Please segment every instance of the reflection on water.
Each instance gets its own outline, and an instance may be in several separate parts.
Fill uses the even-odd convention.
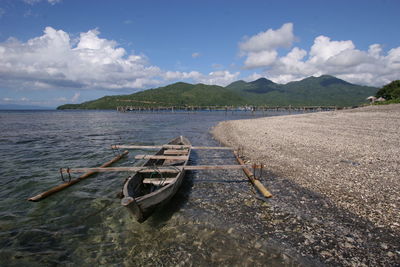
[[[293,259],[279,251],[279,247],[270,244],[262,229],[252,229],[252,221],[256,220],[268,225],[268,206],[256,199],[249,184],[244,181],[244,177],[239,171],[190,171],[176,196],[164,207],[142,224],[137,223],[121,205],[116,195],[121,190],[124,179],[130,174],[115,174],[107,173],[95,176],[37,203],[29,203],[26,199],[61,182],[58,176],[58,167],[77,167],[98,166],[114,156],[109,145],[119,143],[131,143],[148,145],[162,144],[179,135],[186,135],[194,145],[218,145],[209,134],[210,127],[220,120],[250,118],[245,114],[204,113],[188,114],[173,113],[167,114],[145,114],[96,111],[75,111],[15,112],[0,112],[1,131],[0,142],[1,165],[0,172],[0,263],[5,266],[92,265],[158,265],[162,266],[179,265],[183,266],[200,265],[259,265],[294,266],[298,265]],[[190,164],[235,164],[230,152],[213,151],[195,151],[192,156]],[[142,162],[133,160],[135,154],[150,153],[145,151],[132,151],[129,158],[123,160],[117,165],[124,166],[138,165]]]

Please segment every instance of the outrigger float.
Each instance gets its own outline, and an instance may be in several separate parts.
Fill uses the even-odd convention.
[[[105,163],[97,168],[63,168],[59,170],[64,183],[38,195],[27,199],[30,201],[38,201],[46,197],[89,177],[94,174],[104,172],[135,172],[134,176],[129,176],[126,180],[123,186],[121,204],[127,208],[131,212],[138,222],[142,222],[146,220],[156,208],[168,202],[177,191],[181,184],[185,175],[185,171],[190,170],[238,169],[242,169],[248,178],[258,189],[263,196],[268,198],[272,196],[270,192],[266,189],[250,170],[263,167],[252,165],[246,165],[239,156],[237,151],[233,151],[239,165],[211,165],[189,166],[188,163],[191,151],[195,149],[213,149],[234,150],[233,148],[227,147],[206,147],[192,146],[188,139],[182,136],[180,136],[161,146],[113,145],[112,149],[160,149],[153,155],[136,155],[134,159],[146,159],[145,163],[139,167],[108,167],[112,164],[116,162],[128,154],[128,150],[123,152],[110,161]],[[86,173],[76,179],[71,179],[71,173],[82,173]],[[65,174],[70,178],[67,182],[64,178]]]

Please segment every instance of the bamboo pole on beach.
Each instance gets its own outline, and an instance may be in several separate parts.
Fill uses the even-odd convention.
[[[87,178],[97,173],[99,173],[95,171],[90,171],[75,179],[70,181],[59,185],[54,187],[49,190],[39,194],[35,196],[28,199],[29,201],[33,201],[34,202],[39,201],[49,196],[66,188],[72,185],[77,183],[82,180]],[[100,168],[105,168],[116,162],[129,153],[128,151],[124,151],[123,153],[115,157],[111,160],[107,162],[100,166]]]
[[[252,184],[261,192],[264,197],[268,198],[272,197],[272,195],[261,182],[257,179],[256,180],[254,176],[251,172],[248,167],[244,167],[246,168],[243,168],[243,171],[246,175]],[[236,151],[233,151],[234,154],[238,163],[243,166],[247,166],[246,165],[242,159],[241,159]]]

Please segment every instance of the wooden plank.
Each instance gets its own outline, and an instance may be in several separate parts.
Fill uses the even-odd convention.
[[[192,147],[193,146],[185,145],[171,145],[165,144],[167,145],[163,145],[162,148],[171,149],[188,149]]]
[[[190,148],[198,150],[234,150],[234,148],[230,147],[215,147],[199,146],[193,146]]]
[[[38,201],[43,199],[70,186],[77,183],[82,180],[87,178],[98,172],[92,171],[88,171],[88,172],[84,174],[78,178],[65,183],[59,185],[50,189],[50,190],[46,191],[28,199],[30,201]],[[124,151],[123,153],[115,157],[111,160],[107,162],[100,166],[101,168],[105,168],[116,162],[129,153],[128,151]]]
[[[164,155],[187,155],[189,151],[187,150],[165,150],[164,153]]]
[[[176,156],[158,155],[137,155],[136,154],[135,159],[159,159],[176,160],[187,160],[188,158],[188,156]]]
[[[143,183],[148,184],[160,185],[161,184],[168,184],[173,182],[177,179],[175,178],[163,178],[165,179],[159,178],[148,178],[143,180]]]
[[[92,171],[97,172],[143,172],[150,173],[155,171],[165,173],[175,173],[179,172],[183,170],[214,170],[237,169],[241,169],[253,167],[250,165],[199,165],[197,166],[170,166],[172,167],[164,166],[156,166],[155,168],[150,166],[148,167],[142,166],[144,167],[113,167],[105,168],[99,167],[101,168],[78,168],[60,169],[64,173],[76,173]]]
[[[114,149],[160,149],[163,147],[161,146],[148,146],[132,145],[112,145],[111,148]]]
[[[272,195],[259,180],[255,179],[249,168],[249,165],[245,165],[244,161],[239,157],[236,151],[234,151],[234,154],[238,163],[242,165],[240,166],[245,166],[247,167],[243,168],[243,171],[253,185],[261,192],[264,197],[268,198],[272,197]]]
[[[217,147],[197,146],[177,145],[172,145],[154,146],[150,146],[132,145],[112,145],[111,147],[114,149],[159,149],[163,148],[170,149],[190,149],[188,148],[195,149],[200,149],[221,150],[234,150],[234,148],[230,147]]]
[[[64,173],[76,173],[87,172],[92,171],[101,173],[104,172],[133,172],[150,173],[155,171],[165,173],[175,173],[180,172],[182,167],[178,168],[173,167],[175,168],[158,167],[154,168],[150,167],[111,167],[109,168],[80,168],[62,169],[63,174]]]

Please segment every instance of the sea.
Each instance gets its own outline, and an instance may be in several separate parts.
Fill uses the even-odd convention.
[[[170,202],[156,212],[144,223],[138,223],[120,203],[118,196],[125,180],[132,173],[105,173],[96,175],[38,202],[31,202],[26,200],[63,182],[58,169],[77,167],[96,167],[111,159],[121,151],[111,150],[111,144],[161,145],[180,135],[186,136],[195,146],[219,146],[210,133],[211,128],[221,121],[227,120],[248,119],[265,116],[287,115],[285,112],[252,113],[247,111],[223,112],[150,112],[146,113],[107,111],[0,111],[0,266],[221,266],[301,266],[299,262],[266,235],[262,227],[253,227],[253,221],[257,220],[258,225],[268,225],[268,203],[260,197],[240,170],[192,171],[188,172],[180,189]],[[194,150],[190,159],[190,165],[213,164],[236,164],[231,151],[215,150]],[[131,150],[128,156],[113,166],[138,166],[144,162],[133,158],[137,154],[150,154],[155,151]]]

